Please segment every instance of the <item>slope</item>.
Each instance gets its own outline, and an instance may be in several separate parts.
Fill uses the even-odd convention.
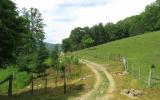
[[[160,54],[160,33],[158,30],[157,32],[153,32],[144,34],[143,35],[135,36],[128,38],[108,43],[94,47],[85,49],[80,51],[74,52],[73,54],[77,55],[82,58],[85,59],[93,61],[99,63],[104,64],[108,63],[108,57],[111,55],[120,55],[123,57],[127,57],[128,59],[129,68],[130,70],[133,65],[135,70],[137,73],[140,67],[141,70],[141,76],[142,76],[140,80],[141,84],[146,84],[144,86],[148,85],[146,83],[149,71],[151,67],[151,65],[155,64],[156,68],[153,71],[153,77],[156,77],[160,76]]]

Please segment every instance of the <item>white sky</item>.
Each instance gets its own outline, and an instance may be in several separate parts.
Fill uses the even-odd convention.
[[[44,19],[44,23],[48,25],[45,28],[45,32],[46,34],[45,39],[46,37],[45,42],[54,43],[61,43],[62,39],[69,37],[71,30],[75,28],[76,27],[92,26],[99,23],[99,22],[103,22],[104,24],[108,22],[116,22],[127,17],[134,15],[136,15],[144,11],[145,6],[155,1],[156,0],[11,0],[16,3],[18,8],[20,9],[24,7],[28,8],[33,7],[38,8],[42,14]]]

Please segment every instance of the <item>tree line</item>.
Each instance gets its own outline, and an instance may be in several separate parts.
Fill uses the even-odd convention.
[[[16,4],[10,0],[0,0],[0,68],[6,68],[6,66],[11,65],[16,65],[19,70],[21,71],[25,71],[29,73],[32,72],[40,72],[44,69],[45,65],[44,63],[46,59],[47,59],[49,54],[47,49],[45,46],[44,42],[43,42],[45,34],[44,29],[45,24],[43,22],[43,18],[41,13],[40,12],[37,8],[32,8],[28,9],[24,8],[20,10],[17,10]]]
[[[78,27],[72,30],[70,35],[69,38],[64,39],[62,43],[64,45],[62,45],[64,52],[73,51],[74,51],[90,47],[113,41],[129,37],[145,33],[146,32],[150,32],[160,30],[160,0],[157,0],[151,4],[147,6],[146,5],[145,11],[144,11],[138,15],[133,15],[135,16],[128,17],[115,23],[110,22],[104,25],[103,23],[100,23],[91,27],[86,27],[88,26],[81,28],[82,27]]]

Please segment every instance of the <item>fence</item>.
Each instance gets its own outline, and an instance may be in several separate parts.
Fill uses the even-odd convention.
[[[143,72],[140,66],[139,67],[132,65],[134,64],[128,63],[128,58],[123,56],[119,54],[109,54],[108,57],[108,63],[111,61],[118,62],[122,62],[124,69],[123,67],[124,70],[129,72],[133,77],[140,80],[142,78],[143,74]],[[148,87],[152,87],[154,85],[158,83],[160,83],[160,77],[155,77],[153,73],[154,69],[155,71],[156,66],[155,65],[151,65],[150,70],[149,68],[148,76],[145,81],[146,82]]]
[[[7,82],[8,80],[8,93],[7,93],[9,97],[11,97],[13,93],[12,89],[13,91],[13,75],[11,75],[7,77],[7,78],[0,82],[0,86],[1,85]],[[31,93],[33,96],[34,92],[34,78],[32,78],[31,81]],[[45,92],[47,92],[47,88],[48,80],[47,78],[44,78],[44,80],[45,88],[44,86]]]
[[[12,87],[13,79],[13,75],[8,76],[7,78],[0,82],[0,86],[1,85],[8,81],[9,82],[8,87],[8,96],[11,97],[12,95]]]
[[[32,77],[31,82],[31,92],[32,96],[34,93],[34,79],[36,78]],[[48,81],[48,79],[47,78],[43,78],[44,80],[44,82],[45,86],[44,84],[45,93],[47,93]]]

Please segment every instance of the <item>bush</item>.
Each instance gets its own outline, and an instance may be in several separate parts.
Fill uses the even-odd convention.
[[[19,72],[15,74],[14,78],[13,85],[15,89],[23,88],[28,85],[29,85],[31,79],[31,75],[30,75],[25,72]]]
[[[31,77],[31,75],[30,75],[25,72],[19,72],[17,67],[12,65],[13,66],[7,66],[6,69],[0,69],[0,81],[2,81],[10,75],[14,75],[13,84],[13,91],[16,91],[18,89],[23,88],[28,85],[29,85]],[[7,93],[8,83],[7,81],[6,83],[5,83],[1,85],[0,86],[0,93]]]

